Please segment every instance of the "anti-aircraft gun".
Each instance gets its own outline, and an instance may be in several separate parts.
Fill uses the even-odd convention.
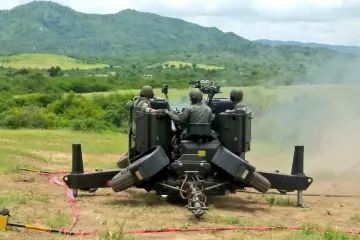
[[[216,94],[221,93],[220,90],[220,86],[215,86],[214,82],[213,81],[205,80],[192,80],[188,83],[192,85],[193,85],[194,88],[199,88],[200,91],[205,94],[208,94],[208,98],[207,105],[210,106],[211,106],[212,100],[215,95]]]
[[[204,100],[204,103],[208,105],[211,108],[214,115],[214,118],[211,124],[211,129],[218,133],[221,142],[231,149],[232,152],[238,155],[245,160],[245,152],[250,151],[251,131],[251,126],[252,112],[244,112],[240,114],[231,114],[233,121],[229,122],[230,125],[223,125],[224,119],[231,115],[224,113],[228,109],[233,109],[234,104],[229,98],[219,97],[214,98],[216,94],[221,93],[220,86],[216,86],[213,81],[205,80],[193,80],[189,82],[194,88],[199,88],[200,91],[208,95]],[[240,131],[242,137],[236,139],[230,139],[226,136],[229,136],[228,132],[233,130]],[[240,148],[235,145],[240,145]]]
[[[189,82],[209,96],[204,102],[212,108],[215,118],[212,124],[188,124],[186,128],[187,138],[181,138],[179,125],[175,124],[176,128],[172,130],[172,122],[167,114],[158,112],[147,112],[131,109],[136,114],[130,115],[129,124],[135,119],[136,125],[135,147],[124,160],[127,163],[114,170],[100,170],[89,173],[84,173],[80,144],[73,144],[73,152],[72,173],[64,177],[65,184],[77,194],[78,190],[90,191],[99,188],[111,187],[114,192],[120,192],[132,187],[136,187],[149,191],[155,191],[157,195],[167,195],[170,200],[182,200],[187,202],[187,207],[197,217],[202,216],[207,208],[207,195],[224,195],[228,192],[234,193],[248,187],[254,188],[260,192],[265,193],[270,189],[276,189],[282,192],[298,191],[298,204],[302,204],[302,191],[308,189],[313,179],[305,175],[303,171],[303,158],[304,150],[303,146],[295,146],[291,175],[274,172],[267,172],[259,171],[245,159],[244,153],[250,150],[251,128],[251,113],[226,113],[225,109],[232,109],[232,102],[225,98],[214,98],[215,94],[220,93],[220,87],[216,87],[213,82],[206,80]],[[151,100],[150,107],[154,109],[170,109],[168,99],[168,86],[164,85],[162,91],[167,99],[155,98]],[[214,128],[217,136],[212,135]]]

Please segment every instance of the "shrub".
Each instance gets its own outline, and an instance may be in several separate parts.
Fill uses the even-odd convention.
[[[3,124],[7,127],[12,129],[25,128],[35,128],[46,129],[51,128],[55,126],[56,119],[54,114],[43,111],[45,110],[36,106],[27,106],[22,108],[18,107],[13,108],[7,113]]]

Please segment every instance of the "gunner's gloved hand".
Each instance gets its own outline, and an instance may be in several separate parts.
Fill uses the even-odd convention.
[[[164,109],[164,113],[167,114],[169,113],[169,110],[168,109]]]
[[[164,113],[164,109],[159,109],[155,112],[160,113]]]

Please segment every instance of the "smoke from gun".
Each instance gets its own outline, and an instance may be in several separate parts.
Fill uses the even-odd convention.
[[[254,139],[277,145],[280,149],[286,149],[287,159],[282,160],[285,172],[291,165],[291,153],[294,145],[305,145],[305,166],[306,172],[316,172],[320,174],[335,175],[347,170],[352,166],[359,166],[360,159],[357,150],[360,140],[360,80],[359,59],[332,59],[318,71],[304,76],[296,82],[297,86],[280,87],[268,91],[275,95],[287,95],[291,99],[287,101],[280,100],[270,108],[268,108],[253,120]],[[322,84],[320,85],[299,85],[310,83]],[[358,167],[352,171],[360,171],[360,167]],[[279,165],[274,161],[272,165]],[[348,171],[347,178],[351,175]],[[252,151],[258,151],[254,147]]]

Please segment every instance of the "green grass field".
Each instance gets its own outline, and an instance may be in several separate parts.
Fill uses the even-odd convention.
[[[177,69],[181,66],[186,67],[184,66],[188,66],[193,67],[193,63],[189,62],[181,61],[166,61],[168,62],[164,62],[161,64],[163,68],[167,68],[165,67],[171,68],[171,66],[175,66],[173,67]],[[197,63],[196,62],[197,68],[209,70],[220,70],[225,68],[223,66],[209,65]],[[147,66],[150,68],[156,66],[154,65],[150,66]],[[159,65],[158,63],[157,65]]]
[[[18,154],[20,155],[37,157],[41,156],[40,152],[59,153],[71,153],[71,147],[72,143],[81,143],[84,154],[95,155],[117,155],[119,156],[127,151],[127,138],[125,134],[76,132],[59,130],[60,131],[30,130],[20,130],[16,131],[8,130],[1,130],[0,140],[1,144],[0,149],[0,153],[4,154],[2,159],[9,159],[9,163],[11,162],[10,158]],[[114,159],[110,159],[107,161],[98,163],[94,162],[89,165],[90,168],[103,167],[116,167],[115,163],[116,157]],[[70,162],[63,161],[65,162],[59,162],[61,166],[67,168],[71,167]],[[53,160],[40,157],[44,162]],[[7,166],[13,169],[12,163],[8,165],[4,165],[3,167]]]
[[[104,64],[87,64],[82,61],[62,55],[52,54],[43,54],[37,53],[35,54],[22,54],[10,56],[0,56],[0,66],[5,67],[9,67],[19,69],[23,68],[36,69],[47,69],[53,66],[58,66],[64,69],[90,69],[108,67],[108,65]],[[173,65],[177,68],[181,66],[192,66],[192,63],[188,62],[176,61],[169,61],[162,64],[164,68],[167,63],[169,67]],[[198,69],[199,68],[211,70],[212,69],[218,70],[219,69],[224,69],[224,67],[211,65],[201,64],[197,64]],[[120,66],[116,66],[114,67],[120,68]]]
[[[189,62],[179,61],[168,61],[162,64],[163,65],[161,66],[166,67],[166,63],[170,68],[172,64],[173,66],[174,64],[175,68],[179,68],[181,66],[193,66],[193,64]],[[199,68],[209,70],[215,70],[224,69],[224,67],[220,66],[210,65],[202,64],[198,64],[197,62],[197,68]]]
[[[49,69],[47,68],[58,66],[63,69],[77,69],[75,68],[84,69],[90,69],[107,67],[109,65],[101,64],[88,64],[76,59],[71,58],[66,56],[53,54],[18,54],[20,55],[8,56],[0,56],[0,66],[14,68],[18,69],[22,68],[39,69]]]

